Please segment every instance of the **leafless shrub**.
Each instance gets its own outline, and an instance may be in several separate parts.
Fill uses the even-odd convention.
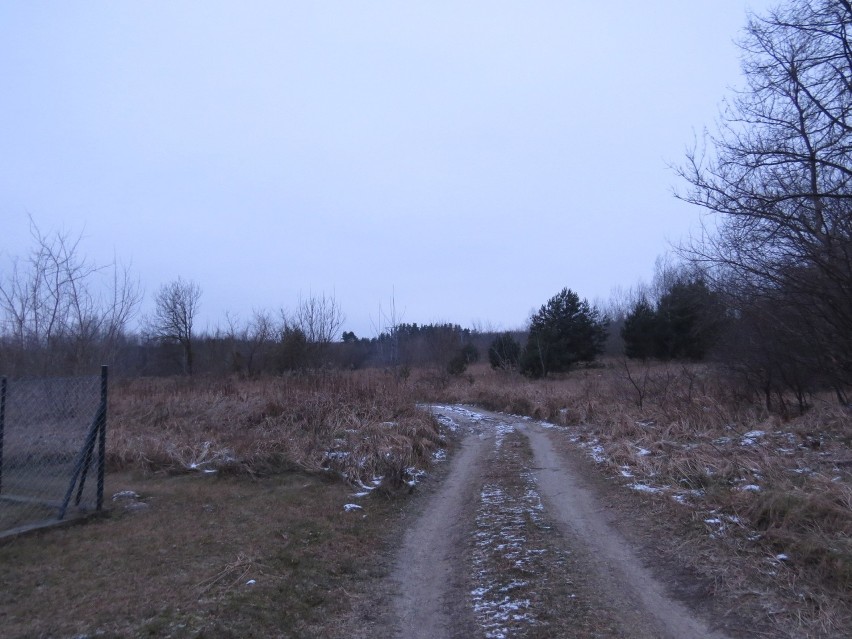
[[[33,247],[27,259],[14,258],[6,276],[0,280],[0,353],[3,357],[7,374],[78,373],[112,360],[127,325],[135,313],[141,298],[138,284],[132,276],[129,268],[117,264],[99,265],[86,259],[81,253],[82,236],[74,236],[67,232],[43,233],[31,219],[30,226]]]

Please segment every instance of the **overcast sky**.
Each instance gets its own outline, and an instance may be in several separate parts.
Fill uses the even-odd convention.
[[[84,232],[83,250],[94,261],[129,261],[146,291],[146,310],[160,284],[182,276],[203,288],[201,324],[212,328],[229,311],[247,319],[253,308],[293,308],[300,294],[335,294],[347,318],[344,328],[372,337],[393,297],[403,321],[521,327],[534,310],[566,285],[591,300],[651,276],[655,258],[695,226],[699,212],[671,196],[678,179],[666,165],[679,162],[695,134],[714,121],[723,98],[741,81],[736,40],[750,9],[762,13],[770,0],[461,1],[39,2],[24,0],[0,3],[0,260],[5,272],[9,257],[27,253],[29,214],[44,231]]]

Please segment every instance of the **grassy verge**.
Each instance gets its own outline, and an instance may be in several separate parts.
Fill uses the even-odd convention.
[[[116,505],[110,517],[71,527],[28,536],[0,546],[0,611],[4,637],[116,636],[121,637],[328,637],[328,620],[346,610],[350,597],[385,569],[370,560],[387,540],[387,519],[393,517],[401,502],[378,498],[362,500],[363,510],[346,512],[342,506],[351,500],[351,490],[339,482],[315,475],[290,473],[262,479],[195,475],[144,477],[130,473],[110,476],[111,490],[135,490],[140,496],[130,511]]]

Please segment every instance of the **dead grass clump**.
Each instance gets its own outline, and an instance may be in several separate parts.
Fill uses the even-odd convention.
[[[799,571],[830,585],[847,594],[852,591],[852,514],[849,508],[850,489],[846,486],[839,491],[828,490],[824,492],[806,491],[800,489],[770,490],[755,496],[744,511],[755,528],[762,533],[764,543],[786,561],[792,561]]]

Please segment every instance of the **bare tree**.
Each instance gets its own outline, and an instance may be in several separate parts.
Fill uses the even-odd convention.
[[[183,368],[185,374],[193,375],[193,356],[194,322],[200,306],[201,290],[199,284],[179,278],[172,282],[162,285],[156,295],[154,315],[147,322],[147,329],[151,337],[160,341],[179,344],[183,354]]]
[[[97,265],[81,256],[81,236],[73,236],[65,231],[45,235],[31,219],[30,230],[34,246],[27,259],[14,258],[8,276],[0,282],[0,333],[11,368],[22,372],[36,368],[42,373],[59,370],[74,373],[97,364],[111,361],[128,323],[135,313],[141,298],[138,283],[131,275],[129,267],[119,266],[116,260],[107,265]]]
[[[271,346],[280,332],[270,312],[264,309],[255,309],[252,313],[252,317],[242,326],[235,316],[226,315],[228,326],[227,334],[232,350],[232,367],[239,372],[243,371],[250,377],[255,375],[264,368],[266,357]]]
[[[393,290],[390,299],[387,313],[380,304],[378,312],[378,322],[371,321],[377,342],[379,362],[396,366],[400,364],[400,340],[399,327],[403,324],[404,312],[398,311],[396,303],[395,290]]]
[[[293,317],[295,323],[304,333],[310,343],[327,344],[337,340],[339,331],[345,319],[341,309],[334,296],[320,295],[311,295],[305,298],[300,297],[298,306]]]
[[[324,364],[323,358],[326,356],[329,345],[337,340],[345,318],[341,308],[333,295],[321,294],[300,298],[297,308],[288,322],[286,316],[282,313],[285,325],[298,329],[303,335],[308,345],[310,365],[319,366]]]
[[[802,343],[801,336],[808,337],[800,364],[831,375],[834,385],[852,384],[852,89],[852,4],[844,0],[791,0],[762,17],[752,16],[741,44],[746,85],[728,104],[716,135],[708,135],[706,148],[693,150],[679,171],[691,187],[679,196],[715,214],[703,235],[685,249],[690,258],[702,264],[730,294],[740,313],[759,310],[765,313],[762,323],[775,328],[773,339]],[[785,309],[783,326],[779,325],[778,309]],[[759,328],[755,334],[758,339],[769,334]]]

